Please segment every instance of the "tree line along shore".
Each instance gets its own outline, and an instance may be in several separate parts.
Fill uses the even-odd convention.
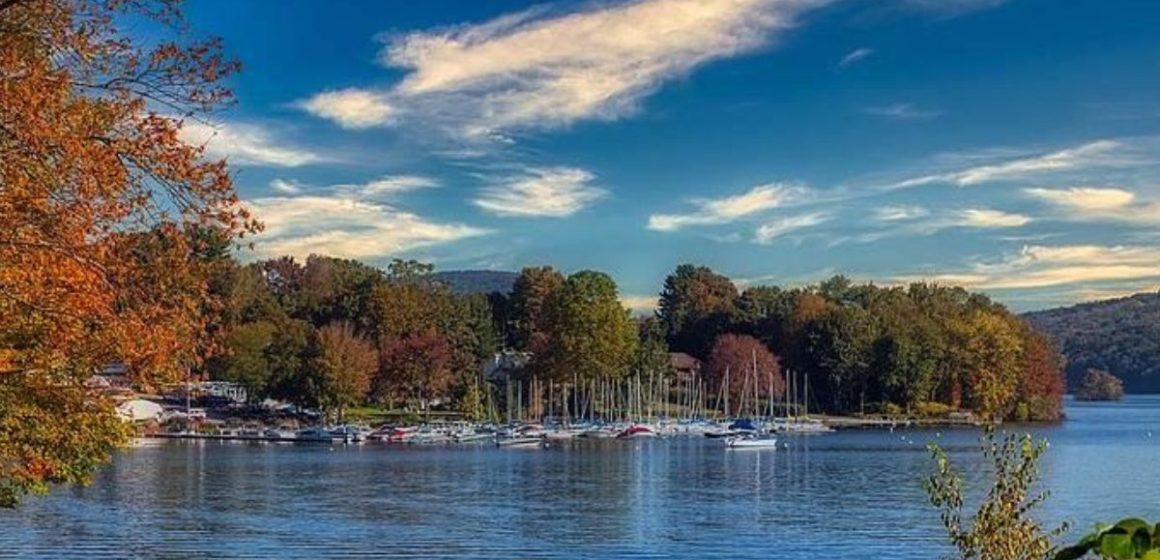
[[[212,274],[211,287],[225,304],[215,325],[224,347],[194,372],[200,377],[245,384],[253,401],[271,398],[323,410],[337,418],[353,408],[420,409],[435,403],[476,420],[539,419],[548,416],[622,417],[642,414],[757,415],[811,411],[842,416],[878,414],[894,418],[947,419],[966,413],[982,421],[1050,421],[1060,419],[1064,387],[1061,359],[1047,339],[1001,305],[964,289],[919,283],[896,287],[857,285],[840,276],[806,287],[749,286],[744,289],[704,266],[680,265],[666,278],[653,316],[634,318],[622,304],[616,283],[608,274],[585,270],[566,275],[547,266],[522,269],[510,293],[456,294],[424,263],[396,260],[383,270],[352,260],[312,256],[301,262],[288,257],[243,264],[223,255]]]

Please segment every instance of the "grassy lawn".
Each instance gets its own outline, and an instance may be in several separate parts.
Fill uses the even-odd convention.
[[[365,423],[371,425],[398,423],[414,424],[429,419],[433,421],[444,420],[453,420],[461,418],[460,412],[439,411],[423,412],[414,410],[390,409],[379,406],[362,406],[346,409],[345,415],[348,422],[357,423]]]

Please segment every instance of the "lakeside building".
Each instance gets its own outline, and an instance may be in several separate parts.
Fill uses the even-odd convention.
[[[670,352],[669,357],[670,367],[676,375],[678,380],[685,381],[696,379],[700,376],[703,364],[700,360],[686,353],[680,352]]]

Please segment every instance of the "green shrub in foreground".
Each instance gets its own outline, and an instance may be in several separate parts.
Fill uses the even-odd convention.
[[[1054,556],[1054,560],[1075,560],[1091,553],[1109,560],[1131,560],[1135,559],[1160,560],[1160,524],[1152,525],[1138,518],[1127,518],[1113,525],[1097,525],[1095,532],[1086,536],[1075,545],[1062,549]]]

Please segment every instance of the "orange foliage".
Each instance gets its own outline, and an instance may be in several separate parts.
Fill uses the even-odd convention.
[[[172,375],[196,363],[203,347],[207,306],[206,278],[212,263],[206,256],[259,227],[239,203],[224,161],[204,161],[202,148],[183,143],[178,136],[182,118],[193,118],[231,100],[221,81],[239,67],[223,57],[216,41],[191,42],[175,2],[164,0],[5,0],[0,3],[0,318],[0,498],[55,480],[80,480],[85,473],[67,464],[70,456],[50,453],[10,421],[12,412],[31,401],[4,403],[24,385],[34,385],[40,393],[40,406],[63,408],[64,399],[81,414],[112,415],[108,404],[77,388],[98,366],[121,361],[153,376]],[[117,19],[146,16],[173,32],[177,40],[145,48],[120,32]]]

